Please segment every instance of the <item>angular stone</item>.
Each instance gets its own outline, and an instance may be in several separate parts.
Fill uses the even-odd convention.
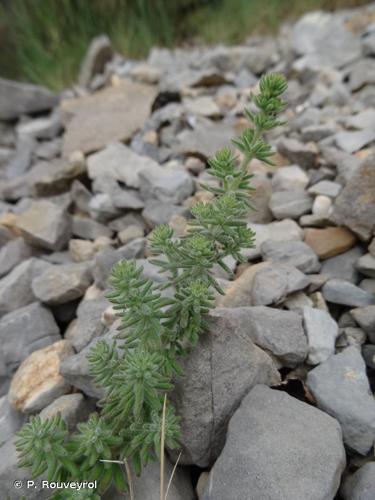
[[[13,120],[24,114],[46,111],[55,106],[58,102],[58,96],[43,87],[27,83],[13,81],[1,78],[0,81],[0,120]]]
[[[369,253],[375,257],[375,237],[370,244],[368,248]]]
[[[30,246],[26,244],[23,238],[17,238],[10,241],[3,246],[0,250],[0,277],[4,276],[9,272],[15,267],[23,261],[29,258],[32,254],[32,250]]]
[[[0,455],[7,458],[0,461],[0,480],[2,487],[2,495],[8,500],[19,500],[20,496],[24,496],[29,500],[46,500],[50,498],[51,490],[44,488],[44,489],[37,486],[36,488],[27,488],[27,480],[30,480],[30,470],[27,468],[18,468],[18,454],[15,447],[15,442],[16,438],[12,436],[0,449]],[[23,484],[21,488],[16,490],[14,486],[14,480],[19,480]]]
[[[89,86],[91,79],[97,74],[103,73],[106,63],[112,59],[113,53],[111,42],[107,35],[99,35],[92,39],[81,65],[78,80],[78,84],[83,87]]]
[[[359,307],[374,304],[375,302],[375,295],[365,291],[351,283],[340,279],[331,279],[324,285],[322,290],[324,298],[329,302],[353,307]]]
[[[4,315],[4,314],[18,309],[35,301],[35,297],[31,287],[31,283],[35,277],[46,269],[49,265],[48,263],[32,258],[23,262],[17,266],[5,277],[0,280],[0,316]]]
[[[173,205],[169,203],[165,203],[158,200],[150,200],[145,203],[145,207],[142,212],[142,216],[146,222],[148,226],[152,228],[158,225],[163,224],[168,224],[172,217],[176,215],[179,215],[184,217],[188,217],[190,212],[189,209],[184,207]]]
[[[207,117],[217,117],[221,115],[220,109],[211,96],[199,96],[195,98],[185,98],[183,102],[185,108],[188,113],[190,113]]]
[[[353,153],[361,149],[368,144],[375,140],[375,132],[372,128],[359,131],[341,131],[335,134],[335,142],[338,147],[342,150],[348,153]]]
[[[363,253],[362,247],[356,246],[355,247],[346,252],[342,253],[339,255],[326,259],[322,264],[321,273],[326,275],[330,278],[335,278],[352,282],[352,283],[356,284],[358,280],[358,272],[355,265],[359,258]]]
[[[105,225],[93,220],[88,217],[74,215],[72,219],[72,231],[73,235],[83,239],[94,240],[103,236],[111,238],[113,231],[109,227]]]
[[[374,294],[375,296],[375,279],[365,279],[360,282],[359,287],[362,288],[362,289]]]
[[[371,278],[375,278],[375,257],[368,253],[359,258],[357,262],[356,266],[360,273]]]
[[[40,412],[40,416],[42,420],[53,418],[58,412],[60,414],[67,424],[68,428],[71,432],[75,430],[77,424],[88,419],[89,414],[95,411],[95,408],[93,404],[87,401],[81,393],[76,393],[64,395],[59,397]]]
[[[13,409],[10,405],[7,396],[3,396],[0,400],[0,447],[9,439],[20,429],[23,424],[25,419],[24,415],[21,414]]]
[[[47,269],[39,276],[34,279],[32,283],[32,289],[35,296],[42,302],[51,305],[63,304],[69,302],[82,296],[90,285],[92,281],[91,271],[89,266],[85,263],[74,263],[72,264],[67,264],[51,266]]]
[[[9,391],[8,397],[11,404],[15,409],[24,413],[34,413],[41,410],[50,404],[58,397],[69,392],[70,386],[59,373],[60,365],[62,360],[74,354],[74,352],[69,341],[62,340],[32,353],[29,357],[24,360],[13,377]]]
[[[329,227],[322,229],[306,229],[304,241],[308,245],[315,251],[319,258],[324,259],[338,255],[345,252],[355,245],[356,238],[350,231],[343,227]]]
[[[367,334],[371,342],[375,345],[375,305],[370,305],[368,306],[362,307],[351,310],[350,312],[355,321]]]
[[[340,353],[331,357],[308,373],[307,384],[315,398],[319,408],[333,416],[340,422],[343,432],[345,443],[352,449],[361,454],[366,455],[373,445],[375,438],[375,401],[371,392],[364,361],[357,347],[351,346]]]
[[[225,122],[220,122],[216,124],[199,124],[192,130],[184,130],[177,136],[175,149],[177,153],[188,155],[197,155],[200,157],[205,159],[209,157],[214,156],[216,152],[224,146],[229,143],[230,138],[233,137],[234,129],[231,125]]]
[[[108,145],[105,149],[88,157],[87,163],[88,167],[88,174],[91,179],[110,178],[125,184],[126,186],[139,189],[140,185],[139,173],[143,170],[145,172],[156,170],[161,170],[159,164],[152,159],[146,156],[141,156],[123,144],[119,143],[114,143]]]
[[[231,499],[261,500],[300,500],[304,498],[308,500],[326,500],[334,498],[340,484],[340,478],[346,463],[345,451],[343,446],[341,429],[336,420],[308,404],[301,402],[285,393],[270,389],[262,385],[257,385],[246,396],[230,421],[225,447],[210,472],[209,481],[202,500],[227,500]],[[301,463],[304,468],[304,475],[300,474]]]
[[[345,18],[331,13],[320,11],[306,13],[294,26],[292,34],[292,47],[297,54],[304,55],[315,56],[321,66],[325,65],[329,67],[339,68],[359,58],[361,54],[361,47],[359,39],[350,31],[344,20]]]
[[[276,219],[283,219],[287,218],[296,219],[305,214],[311,211],[313,200],[311,196],[307,192],[299,190],[291,191],[282,191],[273,193],[270,200],[269,206]]]
[[[50,250],[61,250],[67,243],[71,234],[71,220],[66,211],[50,201],[44,200],[32,201],[27,209],[19,214],[6,214],[0,222],[22,236],[33,245]]]
[[[303,362],[307,354],[307,344],[305,335],[303,330],[300,316],[294,312],[279,310],[272,308],[261,306],[253,307],[223,308],[217,308],[212,311],[211,315],[217,322],[222,323],[227,322],[239,331],[246,335],[258,346],[274,356],[283,366],[294,367],[299,363]]]
[[[328,312],[310,307],[303,307],[303,316],[304,324],[309,346],[308,363],[313,364],[318,364],[326,360],[335,353],[335,342],[339,332],[338,325],[330,315]]]
[[[40,139],[53,139],[62,130],[62,126],[60,114],[58,112],[54,112],[47,117],[37,118],[21,124],[17,126],[17,134],[20,136],[29,136],[33,138]]]
[[[251,259],[257,258],[261,256],[260,250],[262,243],[269,239],[277,241],[298,241],[303,239],[303,231],[296,222],[290,219],[285,219],[281,221],[277,221],[267,224],[251,223],[247,225],[256,232],[255,247],[251,249],[245,249],[241,252],[246,258]]]
[[[38,303],[34,303],[18,309],[3,316],[0,321],[0,343],[5,362],[9,370],[13,370],[28,356],[33,352],[57,341],[61,339],[59,329],[51,312]]]
[[[251,296],[253,305],[267,305],[280,303],[291,293],[301,290],[307,287],[310,282],[307,276],[306,276],[293,266],[289,264],[273,263],[264,269],[259,270],[255,275],[252,284]]]
[[[308,245],[301,241],[278,241],[267,239],[261,246],[261,251],[263,260],[269,260],[275,262],[281,262],[293,265],[295,267],[299,270],[305,273],[310,273],[319,271],[320,267],[319,261],[316,254]]]
[[[186,198],[192,194],[194,186],[192,178],[185,170],[177,170],[157,168],[158,169],[140,171],[139,176],[141,197],[146,200],[153,198],[155,198],[166,204],[170,204],[177,205],[183,202]]]
[[[71,239],[69,242],[69,254],[74,262],[83,262],[91,260],[95,255],[97,250],[94,242],[86,240],[76,239]]]
[[[311,142],[306,144],[292,138],[284,138],[278,142],[277,148],[279,153],[286,158],[292,163],[298,165],[302,167],[309,168],[314,167],[316,163],[318,152],[317,148],[315,144]]]
[[[109,305],[109,301],[103,297],[99,297],[91,300],[82,300],[79,305],[76,313],[77,319],[73,329],[67,334],[65,336],[71,343],[76,351],[79,352],[95,338],[100,336],[104,333],[105,327],[101,320],[103,314]]]
[[[277,384],[279,380],[279,375],[269,356],[255,345],[241,327],[237,327],[235,318],[232,314],[232,319],[218,316],[214,313],[209,315],[210,327],[208,332],[201,336],[198,344],[182,362],[184,377],[176,381],[175,389],[171,396],[178,414],[182,417],[181,427],[182,431],[182,464],[194,464],[205,467],[217,458],[224,444],[227,424],[234,411],[248,390],[258,383]]]
[[[302,190],[306,187],[309,182],[309,178],[303,169],[296,165],[292,165],[278,168],[273,176],[272,181],[272,186],[274,191],[295,190],[301,189]]]
[[[345,479],[340,490],[343,500],[373,500],[375,497],[375,462],[369,462],[359,468],[356,472]]]
[[[76,150],[88,153],[99,150],[107,145],[116,141],[125,141],[130,139],[137,129],[141,128],[150,114],[152,104],[156,96],[156,89],[151,86],[126,80],[122,80],[120,84],[99,91],[87,96],[62,101],[62,111],[67,116],[66,130],[63,145],[63,154],[68,155]]]
[[[358,236],[361,240],[368,241],[375,230],[375,158],[373,155],[363,163],[350,179],[338,197],[336,198],[333,211],[331,218],[336,224],[346,226]]]
[[[349,88],[353,91],[358,90],[362,88],[368,84],[373,85],[375,82],[375,64],[373,58],[361,58],[348,67],[349,84]]]
[[[342,186],[338,183],[326,180],[324,180],[315,184],[308,189],[308,192],[314,195],[323,195],[328,196],[334,198],[339,194],[342,188]]]

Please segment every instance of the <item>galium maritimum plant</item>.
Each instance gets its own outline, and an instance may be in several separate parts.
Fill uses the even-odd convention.
[[[143,269],[134,261],[122,261],[114,266],[110,279],[111,290],[107,296],[121,318],[121,346],[100,339],[88,354],[92,374],[97,384],[105,389],[105,396],[99,403],[102,412],[92,414],[87,422],[79,424],[76,432],[69,434],[65,423],[59,415],[46,421],[35,415],[19,432],[16,447],[19,453],[19,467],[30,467],[33,478],[44,474],[51,481],[98,481],[98,491],[63,490],[53,498],[97,498],[113,484],[121,491],[127,488],[126,473],[117,461],[131,463],[137,475],[150,460],[161,457],[163,451],[161,441],[170,449],[178,448],[179,432],[179,418],[170,404],[163,415],[163,402],[166,392],[173,389],[172,375],[180,375],[179,358],[198,342],[200,334],[207,328],[205,316],[214,305],[214,291],[224,294],[212,271],[216,264],[231,274],[225,263],[225,257],[230,256],[241,263],[241,249],[252,247],[255,235],[246,222],[252,189],[247,165],[254,158],[269,164],[273,152],[263,134],[281,124],[277,116],[285,107],[282,95],[288,87],[285,78],[279,74],[269,74],[261,78],[258,93],[251,96],[258,112],[244,111],[251,125],[232,142],[243,158],[239,162],[231,148],[224,148],[209,160],[209,172],[218,182],[213,186],[205,185],[201,187],[214,195],[210,203],[197,203],[192,209],[192,217],[185,236],[176,238],[171,227],[162,224],[153,231],[150,241],[152,252],[158,256],[152,262],[168,277],[163,284],[156,284],[142,274]],[[166,287],[174,291],[172,298],[161,293]]]

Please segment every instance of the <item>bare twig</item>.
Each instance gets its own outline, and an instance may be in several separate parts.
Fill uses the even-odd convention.
[[[174,475],[179,461],[181,457],[181,451],[178,456],[177,460],[174,466],[168,483],[166,492],[164,500],[167,500],[168,495],[170,487],[171,486]]]
[[[132,477],[130,468],[128,462],[126,458],[125,457],[123,463],[124,463],[128,479],[129,488],[130,500],[135,500],[134,494]]]
[[[164,491],[164,481],[165,459],[164,453],[165,443],[165,427],[166,413],[167,395],[165,394],[164,398],[162,418],[161,441],[161,449],[160,454],[161,452],[160,469],[160,500],[165,500]]]

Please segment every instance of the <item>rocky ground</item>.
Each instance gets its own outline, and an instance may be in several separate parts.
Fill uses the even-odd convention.
[[[60,410],[72,428],[93,410],[101,391],[90,381],[86,354],[98,338],[113,337],[118,323],[104,295],[111,266],[120,259],[137,258],[152,279],[162,280],[148,260],[147,236],[155,225],[168,222],[182,235],[193,204],[208,197],[198,186],[206,178],[206,159],[245,127],[243,109],[262,72],[282,71],[289,79],[287,123],[269,137],[277,152],[275,169],[252,162],[256,192],[248,222],[256,230],[256,248],[246,251],[248,264],[227,263],[236,273],[232,282],[217,270],[226,292],[210,315],[210,330],[183,364],[185,373],[172,397],[183,420],[183,455],[169,500],[330,500],[375,499],[375,399],[375,107],[375,4],[354,11],[308,14],[292,26],[285,26],[277,38],[253,38],[241,46],[175,50],[153,49],[147,61],[130,61],[114,54],[106,37],[95,39],[83,63],[78,86],[57,96],[39,87],[0,80],[0,393],[0,476],[2,497],[19,498],[12,481],[29,475],[17,469],[12,437],[31,413],[48,417]],[[150,465],[136,485],[136,500],[158,499],[158,469]],[[21,490],[27,498],[44,498],[47,492]]]

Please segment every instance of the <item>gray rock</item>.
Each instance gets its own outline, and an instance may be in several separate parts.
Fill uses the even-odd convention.
[[[3,316],[0,321],[0,342],[5,362],[9,370],[13,371],[26,357],[34,351],[56,342],[61,339],[59,328],[56,323],[52,314],[49,310],[37,303],[24,306]]]
[[[374,163],[375,159],[373,155],[365,161],[351,178],[335,201],[333,213],[331,217],[334,222],[338,225],[344,225],[353,231],[362,240],[368,241],[375,230],[375,174]]]
[[[107,35],[99,35],[92,39],[81,65],[78,80],[78,84],[83,87],[89,86],[91,79],[97,74],[103,73],[105,66],[113,57],[113,49],[110,40]]]
[[[344,481],[340,490],[343,500],[373,500],[375,497],[375,462],[370,462],[359,468],[354,474],[347,477]]]
[[[85,263],[74,263],[72,264],[54,265],[45,270],[42,274],[34,279],[32,283],[32,289],[35,296],[44,303],[51,305],[63,304],[78,298],[82,296],[90,285],[92,280],[90,267]]]
[[[357,347],[351,346],[340,353],[331,357],[308,373],[307,384],[315,398],[319,408],[333,416],[340,422],[343,432],[345,443],[352,449],[361,454],[366,455],[373,445],[375,438],[375,401],[371,392],[367,376],[365,363]]]
[[[285,393],[257,384],[243,400],[239,408],[230,420],[226,444],[219,458],[211,470],[207,487],[202,500],[237,500],[241,499],[254,500],[299,500],[303,498],[311,500],[326,500],[334,498],[340,483],[340,477],[345,467],[346,460],[340,427],[336,420],[311,406],[299,401]],[[303,463],[304,475],[299,473]]]
[[[96,385],[90,372],[87,356],[92,347],[94,347],[96,343],[100,338],[109,341],[113,341],[113,335],[107,334],[105,336],[93,339],[90,343],[79,352],[63,359],[60,365],[60,373],[69,384],[78,389],[88,396],[97,399],[103,398],[105,394],[105,389],[101,386]]]
[[[289,295],[283,304],[288,310],[294,311],[300,314],[302,313],[304,307],[313,307],[313,302],[308,295],[303,292],[299,291]],[[311,283],[310,286],[311,288]]]
[[[347,128],[362,129],[369,129],[375,127],[375,111],[372,109],[367,109],[354,115],[350,116],[345,119],[344,123]]]
[[[107,287],[107,281],[113,266],[121,260],[126,259],[140,258],[144,256],[146,242],[145,238],[137,238],[117,250],[111,249],[113,248],[106,249],[98,253],[95,258],[93,272],[95,283],[99,288],[104,289]]]
[[[68,156],[75,151],[81,151],[85,154],[100,150],[109,144],[119,141],[129,141],[137,130],[143,126],[150,113],[151,107],[157,94],[157,90],[155,86],[134,82],[129,79],[122,78],[118,80],[118,85],[112,85],[93,93],[75,98],[66,99],[62,101],[61,108],[66,130],[63,141],[63,155]],[[90,123],[89,128],[86,123]]]
[[[308,189],[308,193],[315,195],[323,195],[334,198],[339,194],[342,188],[342,186],[338,183],[326,180],[323,180],[312,186]]]
[[[105,222],[116,217],[121,213],[120,209],[116,208],[113,202],[111,195],[107,193],[99,193],[92,197],[89,203],[89,212],[91,217],[101,222]]]
[[[334,134],[336,130],[335,126],[332,124],[319,124],[317,125],[310,125],[302,128],[301,133],[301,137],[303,141],[307,142],[309,141],[318,142]]]
[[[358,90],[362,88],[366,85],[375,83],[375,64],[373,58],[362,58],[352,64],[348,69],[349,77],[349,88],[353,91]]]
[[[35,277],[46,269],[49,265],[48,263],[32,258],[23,262],[17,266],[5,277],[0,280],[0,316],[20,308],[34,302],[36,298],[30,285]]]
[[[291,138],[283,138],[278,142],[277,147],[280,154],[286,158],[292,163],[306,168],[310,168],[315,166],[318,152],[316,146],[312,143],[302,143],[295,139]]]
[[[171,220],[172,216],[177,215],[188,217],[190,212],[189,209],[184,207],[173,205],[156,200],[150,200],[145,203],[145,207],[142,212],[142,216],[148,225],[148,226],[152,228],[158,225],[163,224],[167,224]]]
[[[365,129],[360,131],[341,131],[335,134],[335,142],[338,147],[344,151],[348,153],[353,153],[361,149],[368,144],[375,140],[375,133],[374,129]]]
[[[142,471],[142,475],[138,478],[133,472],[134,499],[160,500],[160,465],[158,461],[156,462],[150,462]],[[196,498],[192,487],[189,471],[178,466],[174,472],[173,466],[166,456],[165,463],[165,484],[166,486],[173,472],[173,478],[168,494],[168,500],[193,500]],[[124,500],[125,496],[112,488],[103,497],[104,500]]]
[[[73,328],[64,336],[70,341],[77,352],[81,351],[85,347],[95,338],[100,336],[104,333],[105,327],[101,321],[102,315],[109,305],[109,301],[103,297],[98,297],[100,298],[89,300],[82,300],[79,305],[76,312],[77,318]]]
[[[247,334],[256,345],[270,353],[284,366],[293,367],[305,360],[307,353],[307,344],[302,325],[300,316],[294,312],[279,310],[272,308],[261,306],[253,307],[223,308],[218,308],[212,311],[212,316],[222,321],[229,320],[232,325]]]
[[[273,176],[272,181],[272,187],[274,191],[295,190],[302,190],[306,187],[309,182],[309,178],[303,169],[296,165],[292,165],[278,168]]]
[[[313,307],[303,307],[303,317],[306,335],[307,335],[309,350],[308,359],[308,363],[313,364],[318,364],[326,360],[335,353],[335,342],[339,332],[338,326],[336,322],[327,311],[311,308]]]
[[[40,143],[36,146],[35,153],[36,157],[43,160],[50,160],[55,158],[61,154],[62,144],[62,140],[59,136],[58,138],[52,140],[44,141]]]
[[[11,179],[15,179],[25,173],[29,168],[31,164],[32,160],[33,153],[36,147],[36,141],[31,137],[22,135],[18,137],[15,151],[6,165],[6,169],[7,177]]]
[[[9,439],[20,429],[24,422],[25,418],[23,414],[14,410],[9,403],[8,399],[5,395],[4,397],[0,398],[0,447]]]
[[[79,180],[74,180],[71,187],[71,192],[72,200],[80,211],[87,213],[89,212],[89,205],[91,197],[91,193]]]
[[[61,250],[67,243],[71,234],[71,220],[66,211],[50,201],[44,200],[31,202],[27,209],[19,214],[8,214],[10,220],[5,223],[13,229],[21,234],[25,239],[35,246],[51,250]]]
[[[251,295],[253,305],[267,305],[280,303],[290,294],[297,291],[302,290],[308,286],[310,282],[307,276],[290,264],[272,263],[270,266],[257,272],[253,281]]]
[[[371,278],[375,278],[375,257],[369,253],[367,253],[358,259],[356,267],[362,274]]]
[[[177,153],[188,155],[197,155],[205,159],[212,156],[220,149],[228,143],[234,132],[233,126],[225,122],[220,122],[216,124],[205,124],[198,123],[196,127],[192,130],[185,130],[179,134],[176,139],[176,144],[174,148]]]
[[[359,58],[361,54],[361,45],[359,40],[347,27],[342,16],[338,16],[333,13],[318,11],[305,14],[294,26],[292,32],[292,48],[298,54],[306,56],[313,62],[319,66],[325,66],[339,68]]]
[[[17,133],[21,136],[25,135],[37,139],[53,139],[62,129],[61,115],[57,112],[53,112],[50,116],[31,120],[25,123],[21,123],[17,128]]]
[[[296,222],[290,219],[286,219],[281,221],[277,221],[267,224],[263,224],[251,223],[247,226],[254,230],[256,234],[255,247],[251,249],[244,249],[241,253],[250,260],[261,256],[260,250],[262,243],[269,239],[279,241],[298,241],[303,239],[303,232]]]
[[[19,117],[23,114],[34,113],[48,110],[58,104],[58,97],[54,94],[45,88],[32,84],[13,81],[1,78],[0,81],[0,120],[12,120]]]
[[[122,189],[118,187],[118,188],[111,193],[111,196],[114,207],[121,210],[127,210],[129,209],[134,210],[138,210],[144,208],[144,201],[142,200],[138,191],[131,189]]]
[[[26,488],[27,482],[30,478],[30,468],[18,468],[18,455],[16,451],[14,443],[16,439],[12,436],[0,449],[0,456],[7,458],[0,461],[0,478],[2,493],[7,500],[19,500],[21,495],[30,500],[47,500],[51,496],[51,491],[45,488],[40,488],[36,483],[35,488]],[[14,488],[14,481],[19,480],[23,486],[19,489]]]
[[[103,236],[110,238],[112,236],[113,232],[109,227],[105,225],[93,220],[88,217],[78,216],[80,215],[74,215],[72,218],[72,231],[73,235],[82,238],[82,239],[93,240]]]
[[[61,396],[42,410],[39,414],[42,420],[53,418],[59,412],[67,424],[68,428],[71,432],[74,431],[79,422],[86,421],[90,413],[95,412],[95,406],[80,393],[74,393]]]
[[[359,287],[375,295],[375,279],[365,279],[360,282]]]
[[[140,183],[140,192],[144,200],[148,200],[151,198],[155,198],[166,204],[178,205],[189,196],[192,194],[194,185],[191,177],[186,171],[182,170],[163,169],[159,168],[152,171],[148,170],[140,171],[139,175]]]
[[[362,346],[362,350],[361,351],[367,367],[372,368],[370,369],[375,369],[375,345],[366,344]]]
[[[354,307],[370,305],[375,303],[375,296],[372,294],[364,290],[347,281],[339,279],[331,279],[323,286],[322,290],[324,298],[329,302]]]
[[[131,188],[140,188],[140,183],[139,175],[140,171],[148,171],[159,170],[160,168],[157,162],[148,157],[139,155],[123,144],[114,142],[101,151],[89,156],[87,162],[89,177],[94,180],[101,177],[108,177],[122,183]]]
[[[258,383],[273,385],[279,382],[279,375],[269,356],[252,342],[247,332],[248,328],[243,329],[236,326],[235,315],[231,314],[228,318],[217,315],[213,312],[210,316],[210,327],[208,332],[201,336],[198,344],[181,363],[184,376],[176,381],[175,391],[170,395],[177,412],[182,418],[181,426],[182,430],[182,464],[195,464],[205,468],[217,458],[224,444],[227,424],[234,411],[248,390]]]
[[[354,319],[357,324],[366,332],[371,342],[375,344],[375,305],[368,305],[370,306],[361,307],[351,310],[350,313]]]
[[[368,248],[369,253],[375,257],[375,237],[370,244]]]
[[[358,272],[355,265],[359,257],[363,254],[363,250],[358,245],[348,251],[341,254],[324,260],[321,269],[321,273],[326,275],[330,278],[335,278],[337,279],[349,281],[356,284],[358,280]]]
[[[301,241],[278,241],[267,239],[261,246],[261,252],[263,260],[267,260],[281,262],[293,265],[296,268],[305,273],[311,273],[319,271],[320,267],[319,259],[313,250],[308,245]]]
[[[296,219],[305,214],[311,211],[313,203],[312,197],[305,191],[296,190],[294,191],[286,191],[274,192],[271,196],[269,206],[275,218],[279,220],[287,218]]]
[[[25,243],[24,238],[17,238],[10,241],[3,246],[0,250],[0,277],[5,275],[12,270],[12,269],[23,261],[31,257],[32,251],[31,247]]]

